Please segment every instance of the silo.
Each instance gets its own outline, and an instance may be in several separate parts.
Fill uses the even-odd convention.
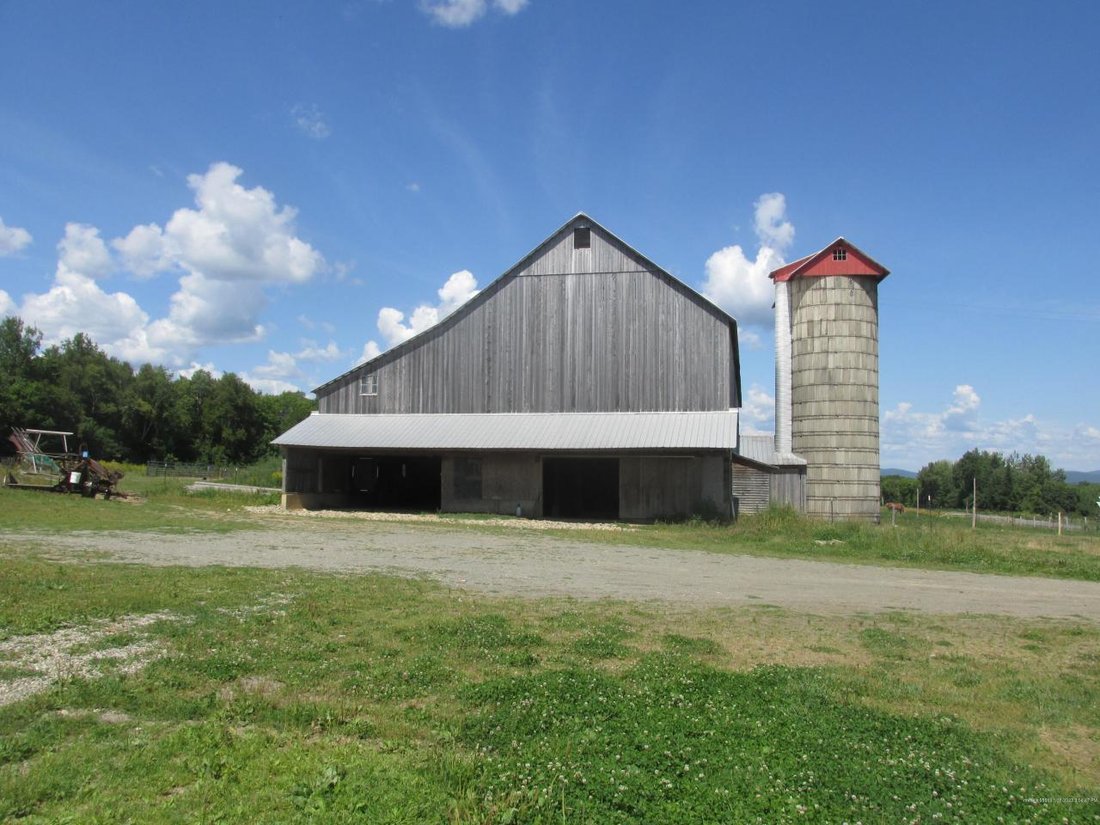
[[[878,332],[878,284],[889,272],[841,237],[824,249],[773,272],[777,296],[776,447],[789,436],[790,451],[806,460],[806,513],[828,519],[878,519],[880,510]],[[789,347],[783,342],[789,333]]]

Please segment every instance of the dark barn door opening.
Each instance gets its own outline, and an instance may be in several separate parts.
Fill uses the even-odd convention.
[[[555,518],[619,519],[619,460],[615,458],[543,458],[543,485],[544,515]]]
[[[365,507],[384,509],[424,511],[438,511],[441,504],[441,459],[436,456],[377,456],[359,458],[352,464],[353,486]]]

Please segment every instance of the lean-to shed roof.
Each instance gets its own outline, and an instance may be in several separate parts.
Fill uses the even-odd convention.
[[[770,435],[757,435],[741,434],[738,452],[739,456],[749,461],[770,466],[805,466],[807,462],[802,458],[793,454],[781,454],[776,452],[774,446],[774,437]]]
[[[568,451],[735,450],[738,445],[738,414],[736,410],[695,412],[501,413],[485,414],[313,414],[273,441],[278,446],[367,450],[434,451],[472,450],[483,451]]]

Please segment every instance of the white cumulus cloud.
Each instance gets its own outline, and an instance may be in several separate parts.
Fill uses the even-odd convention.
[[[463,270],[452,274],[437,292],[439,303],[435,305],[422,304],[413,309],[406,320],[406,314],[394,307],[383,307],[378,313],[377,326],[388,348],[403,342],[433,326],[478,293],[476,278],[469,271]],[[368,350],[374,353],[373,358],[382,351],[376,342],[368,341],[363,353],[365,361]]]
[[[6,225],[0,217],[0,257],[17,253],[30,244],[33,239],[30,233],[24,228]]]
[[[377,357],[383,352],[375,340],[368,340],[364,346],[359,358],[355,362],[353,366],[364,363]]]
[[[215,367],[214,363],[210,362],[202,364],[192,361],[188,367],[177,370],[176,375],[180,377],[190,379],[196,373],[200,371],[208,373],[212,378],[217,379],[222,377],[223,372]]]
[[[780,193],[769,193],[760,196],[754,207],[754,229],[760,244],[752,258],[741,245],[728,246],[712,254],[705,264],[706,276],[702,289],[703,294],[737,318],[742,324],[769,327],[773,322],[774,287],[768,275],[786,262],[784,257],[793,242],[795,231],[792,223],[787,219],[785,196]]]
[[[241,169],[225,162],[213,164],[205,175],[191,174],[187,182],[194,191],[198,209],[179,209],[165,226],[165,234],[180,265],[192,272],[214,280],[303,283],[324,269],[324,257],[295,234],[294,220],[297,211],[287,205],[279,209],[272,193],[259,186],[247,190],[237,182]]]
[[[197,273],[183,276],[179,281],[180,289],[171,296],[168,317],[150,324],[150,336],[169,350],[191,351],[210,343],[239,343],[259,340],[265,335],[265,328],[257,320],[269,302],[261,285],[253,282],[234,282],[211,279]]]
[[[176,366],[188,363],[199,349],[208,344],[254,341],[263,337],[266,331],[259,318],[269,302],[265,288],[272,284],[303,284],[326,267],[323,255],[296,235],[294,209],[277,204],[272,193],[260,187],[248,189],[237,182],[243,171],[227,163],[214,163],[205,174],[189,175],[188,184],[194,193],[195,208],[179,208],[163,227],[155,223],[141,224],[111,243],[115,256],[93,226],[70,222],[58,247],[58,264],[53,284],[47,293],[26,295],[19,314],[43,331],[46,342],[56,342],[81,331],[91,335],[106,352],[134,362],[148,361]],[[152,321],[132,297],[124,292],[107,293],[95,282],[120,266],[143,279],[171,270],[179,275],[178,288],[170,298],[167,316]]]
[[[70,272],[79,273],[90,278],[98,278],[109,274],[115,267],[106,243],[99,237],[99,230],[92,226],[76,223],[67,223],[65,229],[65,237],[58,243],[59,265]]]
[[[793,244],[795,233],[794,225],[787,219],[785,196],[780,193],[763,194],[755,204],[754,221],[754,228],[761,245],[783,252]]]
[[[211,280],[231,282],[250,281],[265,283],[304,283],[325,268],[322,254],[296,235],[295,224],[296,210],[287,206],[279,207],[272,193],[258,186],[248,190],[236,181],[244,171],[224,161],[212,164],[206,173],[188,175],[188,184],[194,193],[196,208],[182,208],[176,211],[163,228],[153,223],[136,227],[124,238],[117,239],[112,243],[130,272],[143,277],[176,267]]]
[[[17,308],[15,303],[6,291],[0,289],[0,318],[17,314]]]
[[[71,270],[65,263],[59,262],[52,287],[45,293],[26,296],[19,314],[27,323],[41,329],[46,343],[55,343],[81,332],[86,333],[109,353],[120,357],[139,356],[139,360],[157,360],[162,353],[150,350],[142,334],[149,317],[131,296],[122,292],[108,293],[101,288],[95,279],[83,273]]]
[[[772,435],[774,431],[774,397],[758,384],[753,384],[749,389],[747,397],[743,399],[743,405],[740,412],[743,432],[747,434],[764,435]]]
[[[126,237],[113,240],[112,245],[119,255],[123,266],[132,273],[141,278],[148,278],[174,267],[176,258],[171,254],[171,246],[166,240],[162,229],[153,223],[134,227]]]

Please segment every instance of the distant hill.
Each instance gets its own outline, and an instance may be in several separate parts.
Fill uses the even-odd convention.
[[[1090,472],[1074,471],[1066,471],[1067,482],[1071,484],[1076,484],[1081,482],[1096,483],[1100,483],[1100,470]]]
[[[899,476],[907,478],[916,478],[918,473],[902,469],[894,468],[880,468],[880,477],[887,476]]]

